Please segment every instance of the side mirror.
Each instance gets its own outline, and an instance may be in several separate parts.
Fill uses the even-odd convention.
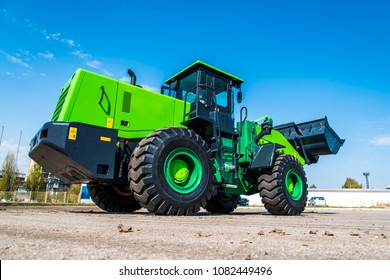
[[[237,102],[240,103],[242,102],[242,93],[240,90],[237,94]]]
[[[175,79],[176,80],[173,80],[170,84],[170,89],[176,91],[180,86],[180,85],[179,81]]]

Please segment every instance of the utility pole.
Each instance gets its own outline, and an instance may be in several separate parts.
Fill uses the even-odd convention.
[[[17,150],[16,157],[16,165],[18,168],[18,159],[19,151],[21,140],[22,135],[22,131],[21,129],[20,134]]]
[[[365,176],[366,180],[366,188],[369,189],[369,182],[368,177],[370,174],[370,172],[365,172],[364,171],[363,176]]]
[[[0,147],[1,145],[3,136],[4,126],[2,126],[2,128],[0,138]]]

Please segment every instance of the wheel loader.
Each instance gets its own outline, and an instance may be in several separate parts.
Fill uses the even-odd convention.
[[[154,92],[137,85],[135,73],[129,69],[129,83],[120,81],[78,68],[62,89],[51,120],[43,125],[31,141],[29,156],[45,169],[66,183],[86,183],[92,199],[99,208],[111,212],[133,212],[143,207],[156,215],[192,215],[202,208],[212,213],[229,213],[235,210],[241,195],[259,194],[266,209],[273,215],[299,215],[304,211],[307,201],[307,180],[303,165],[316,163],[321,155],[337,154],[344,142],[329,125],[326,117],[298,124],[293,122],[274,126],[272,118],[266,117],[255,120],[247,120],[247,107],[240,108],[239,119],[235,124],[234,104],[242,101],[241,87],[244,80],[201,61],[196,61],[178,73],[167,79],[160,92]]]

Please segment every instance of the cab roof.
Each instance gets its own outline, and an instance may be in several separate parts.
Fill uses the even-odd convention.
[[[178,77],[199,67],[201,67],[212,72],[216,72],[219,74],[240,84],[244,82],[244,80],[238,77],[226,72],[219,69],[215,67],[203,62],[199,60],[198,60],[193,63],[178,73],[171,77],[172,78],[167,79],[165,83],[168,84],[173,80],[178,78]]]

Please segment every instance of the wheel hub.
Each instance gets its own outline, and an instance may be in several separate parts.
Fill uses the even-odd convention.
[[[182,159],[177,159],[172,162],[171,168],[170,172],[173,180],[175,183],[180,184],[184,183],[188,178],[189,174],[189,168],[185,161],[181,160]]]
[[[301,177],[297,171],[293,169],[292,169],[290,170],[289,170],[286,176],[286,188],[291,199],[296,201],[300,199],[302,197],[303,191],[303,182]]]
[[[176,192],[180,194],[188,194],[196,190],[199,185],[202,178],[202,165],[199,159],[194,152],[189,149],[185,148],[177,148],[170,153],[167,157],[164,163],[164,176],[170,188]]]

